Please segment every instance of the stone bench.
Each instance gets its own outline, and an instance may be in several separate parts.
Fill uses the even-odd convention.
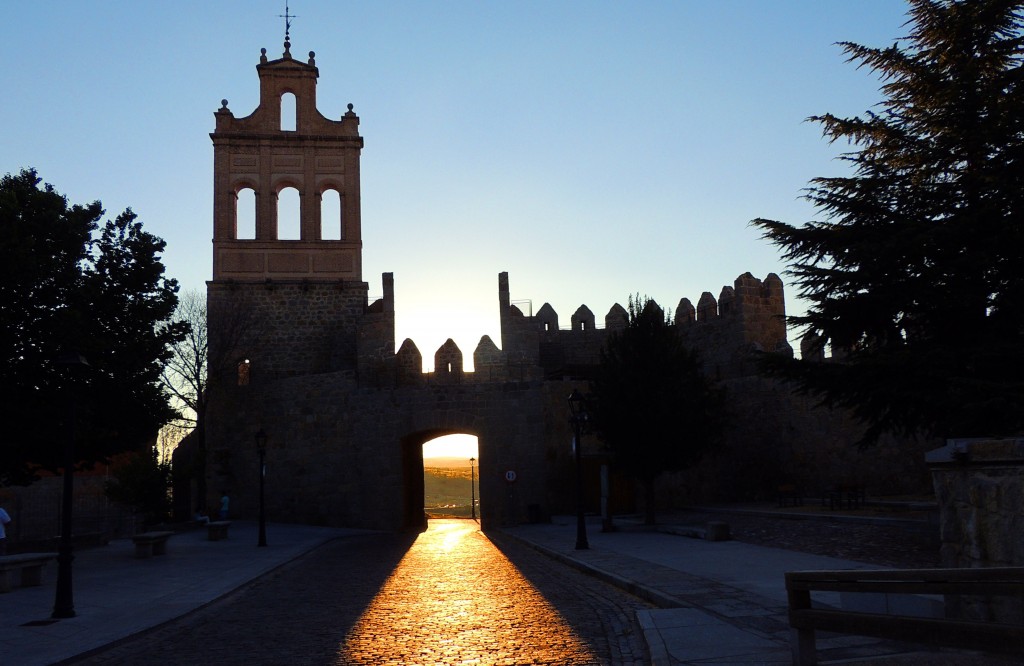
[[[162,555],[166,553],[167,541],[174,533],[170,531],[156,531],[137,534],[132,537],[136,549],[135,554],[136,558],[147,558],[153,555]]]
[[[10,592],[12,588],[12,579],[14,571],[20,571],[20,585],[24,587],[42,585],[42,570],[45,565],[56,557],[53,553],[25,553],[13,555],[0,556],[0,593]]]
[[[215,521],[207,523],[208,535],[208,540],[214,541],[228,538],[228,529],[231,523],[230,521]]]

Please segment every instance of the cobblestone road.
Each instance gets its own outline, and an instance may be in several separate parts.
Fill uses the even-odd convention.
[[[557,563],[511,540],[500,540],[500,550],[469,520],[436,520],[416,539],[391,535],[370,535],[337,540],[201,611],[76,663],[113,665],[138,663],[251,665],[258,664],[591,664],[638,665],[646,662],[643,636],[635,625],[634,610],[651,607],[644,602]]]

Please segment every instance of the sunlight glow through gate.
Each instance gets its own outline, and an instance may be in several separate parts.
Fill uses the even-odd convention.
[[[477,475],[479,464],[478,437],[466,434],[453,434],[435,438],[423,443],[423,512],[429,519],[444,518],[479,518],[479,501]]]
[[[425,460],[433,458],[462,458],[467,460],[471,457],[478,458],[478,440],[476,436],[465,434],[454,434],[435,438],[423,444],[423,456]]]
[[[429,529],[419,536],[339,647],[337,664],[523,663],[520,659],[528,652],[530,660],[525,663],[558,665],[591,664],[599,661],[558,611],[480,531],[474,522],[459,520],[431,521]]]

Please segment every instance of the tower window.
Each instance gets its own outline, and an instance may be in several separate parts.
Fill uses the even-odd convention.
[[[255,191],[250,188],[246,188],[239,191],[236,196],[235,210],[236,232],[236,239],[245,240],[256,239],[256,202]]]
[[[339,192],[335,190],[327,190],[322,193],[321,204],[321,233],[320,238],[323,240],[344,240],[341,200]]]
[[[297,189],[290,187],[282,189],[278,194],[277,209],[277,240],[299,240],[301,235],[300,226],[300,196]]]
[[[297,107],[296,98],[293,93],[284,93],[281,97],[281,131],[296,131],[297,127]]]
[[[248,386],[250,379],[250,359],[245,359],[239,362],[237,370],[237,382],[238,386]]]

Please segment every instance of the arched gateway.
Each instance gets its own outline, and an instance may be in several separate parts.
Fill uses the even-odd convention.
[[[266,503],[271,520],[392,530],[421,526],[423,519],[422,442],[452,432],[471,433],[479,438],[479,488],[482,526],[510,523],[573,507],[571,443],[566,397],[590,373],[607,332],[625,324],[625,311],[615,304],[600,329],[584,305],[573,315],[571,330],[560,330],[554,309],[523,313],[510,299],[508,275],[498,275],[501,348],[484,335],[474,353],[475,372],[463,372],[462,353],[451,340],[436,351],[434,373],[423,374],[421,352],[407,339],[396,352],[394,334],[394,281],[390,272],[382,275],[383,298],[369,304],[361,269],[360,154],[363,144],[352,104],[336,121],[321,115],[316,106],[317,69],[312,51],[305,62],[293,59],[287,40],[282,58],[269,61],[264,50],[258,65],[260,104],[250,115],[236,119],[225,100],[215,114],[214,149],[213,279],[208,283],[210,378],[206,465],[208,500],[227,490],[235,515],[255,517],[258,493],[257,431],[267,434]],[[709,371],[721,377],[737,373],[744,353],[785,346],[781,282],[773,274],[763,283],[747,273],[722,291],[720,314],[714,297],[706,293],[696,314],[688,299],[679,303],[679,323],[696,343],[719,350],[706,356]],[[277,222],[277,196],[288,187],[298,191],[299,239],[281,240]],[[238,237],[238,194],[252,190],[255,200],[255,238]],[[340,199],[340,219],[323,219],[322,196],[331,191]],[[282,126],[282,103],[294,98],[294,122]]]

